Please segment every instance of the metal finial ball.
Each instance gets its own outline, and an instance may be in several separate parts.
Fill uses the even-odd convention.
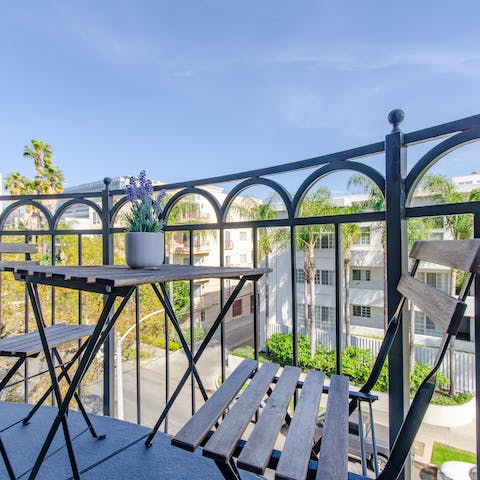
[[[388,116],[388,120],[389,122],[393,127],[392,131],[398,131],[399,129],[399,124],[403,121],[405,117],[405,113],[403,110],[399,109],[395,109],[390,112]]]
[[[110,177],[105,177],[103,180],[104,184],[107,186],[109,186],[111,184],[112,180]]]

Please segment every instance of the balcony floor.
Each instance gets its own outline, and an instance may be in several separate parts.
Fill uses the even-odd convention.
[[[149,432],[149,428],[107,417],[91,415],[92,421],[98,433],[106,433],[107,437],[103,440],[94,440],[86,428],[82,416],[76,411],[70,411],[68,422],[78,463],[82,478],[86,480],[101,479],[133,479],[137,480],[150,479],[222,479],[213,462],[201,456],[200,451],[193,454],[171,446],[169,436],[159,432],[151,448],[145,448],[143,441]],[[36,414],[29,425],[25,426],[20,422],[32,406],[23,404],[0,402],[0,428],[1,436],[17,477],[26,479],[44,440],[57,410],[51,407],[42,407]],[[63,434],[60,427],[47,457],[39,472],[38,479],[70,479],[72,474],[64,442]],[[7,478],[6,470],[0,458],[0,478]],[[259,477],[242,471],[242,479],[254,479]]]

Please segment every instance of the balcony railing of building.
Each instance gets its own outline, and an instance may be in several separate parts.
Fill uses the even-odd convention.
[[[328,233],[320,239],[321,247],[333,251],[337,273],[334,277],[334,327],[337,372],[341,372],[344,337],[342,283],[342,226],[348,224],[369,224],[373,222],[384,226],[385,248],[385,274],[386,314],[390,318],[400,297],[394,286],[407,267],[407,221],[415,218],[466,215],[471,217],[473,237],[480,238],[480,201],[414,206],[412,202],[414,192],[421,179],[436,162],[449,153],[480,138],[480,115],[474,116],[408,133],[401,132],[402,111],[396,109],[387,116],[393,128],[382,141],[343,151],[286,164],[214,177],[166,184],[160,187],[172,193],[164,210],[167,232],[186,232],[189,241],[182,248],[195,244],[195,234],[216,231],[219,265],[226,265],[225,252],[231,244],[225,238],[226,230],[251,229],[252,266],[257,266],[269,260],[269,256],[260,250],[260,241],[266,229],[283,229],[287,234],[286,257],[281,259],[289,272],[287,284],[289,318],[285,319],[293,336],[293,363],[298,365],[298,337],[299,333],[296,271],[302,264],[297,265],[296,237],[298,229],[309,225],[324,226]],[[106,178],[104,191],[71,194],[0,196],[0,236],[3,241],[42,241],[44,261],[83,263],[86,237],[96,240],[96,263],[111,264],[115,262],[116,249],[122,244],[122,230],[119,220],[121,209],[126,203],[124,192],[110,189],[110,180]],[[300,210],[316,182],[330,175],[346,171],[365,176],[382,193],[385,208],[381,210],[306,216]],[[390,439],[394,438],[401,424],[408,400],[408,366],[409,322],[404,322],[391,351],[388,363],[396,367],[389,372],[389,415]],[[266,188],[278,197],[282,204],[281,210],[287,213],[275,217],[232,220],[229,216],[232,206],[249,188]],[[215,219],[204,217],[199,219],[192,215],[191,222],[175,225],[169,224],[169,216],[177,204],[190,195],[202,197],[211,207]],[[114,380],[114,334],[103,348],[103,410],[105,414],[114,414],[115,397]],[[275,277],[273,275],[248,293],[253,320],[254,353],[257,358],[263,341],[260,325],[268,315],[260,306],[259,292],[270,294]],[[138,424],[142,422],[140,340],[140,294],[138,290],[132,306],[137,327],[135,337],[136,417]],[[78,228],[66,219],[70,209],[80,206],[93,210],[101,221],[100,228]],[[475,284],[474,341],[476,355],[480,347],[480,284]],[[293,195],[277,179],[290,173],[301,174],[306,171],[306,176]],[[433,141],[433,145],[407,170],[407,153],[412,146]],[[205,186],[227,184],[234,185],[221,202]],[[220,335],[221,356],[219,369],[224,378],[226,355],[224,326]],[[52,287],[51,295],[50,322],[55,323],[59,299]],[[63,241],[76,246],[75,258],[61,259]],[[194,330],[195,293],[190,283],[190,331]],[[476,392],[476,435],[480,440],[480,392]],[[29,369],[24,370],[24,400],[29,401]],[[78,294],[77,318],[81,321],[85,308],[82,294]],[[169,399],[169,352],[167,348],[165,400]],[[198,408],[193,377],[190,390],[192,412]],[[372,157],[383,158],[384,173],[369,164]],[[222,306],[226,287],[221,281],[216,299],[217,303]],[[475,384],[480,385],[480,361],[475,361]],[[2,296],[1,314],[6,312],[10,298]],[[24,315],[24,328],[28,329],[30,314],[27,305]],[[20,220],[26,215],[36,220],[27,225]],[[194,263],[194,249],[188,248],[189,262]],[[164,335],[167,344],[169,335],[167,322]],[[195,347],[193,333],[190,339],[192,351]],[[480,454],[477,440],[477,459]],[[164,426],[168,432],[168,420]]]

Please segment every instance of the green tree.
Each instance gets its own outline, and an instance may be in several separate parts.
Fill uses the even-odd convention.
[[[419,218],[412,218],[408,220],[408,248],[410,250],[415,240],[427,240],[430,236],[432,228],[435,226],[435,222],[430,218],[417,217]],[[409,358],[410,372],[413,372],[415,365],[415,316],[414,305],[409,301]]]
[[[297,228],[296,237],[297,247],[303,251],[304,257],[304,284],[305,316],[306,328],[309,333],[310,343],[310,352],[313,359],[316,351],[315,304],[315,280],[316,268],[315,247],[321,239],[321,234],[332,230],[330,225],[305,225]],[[331,192],[327,187],[321,186],[312,194],[307,196],[302,202],[300,213],[300,217],[319,217],[332,214],[336,211],[331,201]]]
[[[263,203],[251,197],[243,197],[232,207],[243,219],[264,221],[273,220],[277,217],[277,211],[272,207],[275,199],[275,194],[271,194]],[[258,252],[259,262],[265,261],[265,268],[270,268],[270,256],[274,250],[285,247],[288,241],[288,233],[286,229],[282,228],[278,228],[258,227],[258,233],[259,237],[258,242]],[[265,339],[268,339],[271,333],[270,324],[270,290],[269,275],[265,275],[262,279],[265,287]]]
[[[351,246],[361,237],[361,230],[358,224],[353,224],[342,224],[341,229],[341,233],[343,245],[344,289],[344,313],[345,333],[346,347],[351,346],[351,322],[350,301],[350,297],[351,253]],[[347,208],[343,207],[342,213],[356,213],[359,209],[356,207],[351,207]]]
[[[477,199],[478,192],[474,189],[469,195],[459,191],[457,187],[452,180],[447,177],[440,175],[429,174],[425,176],[421,184],[424,191],[428,192],[437,203],[451,204],[471,200]],[[446,215],[444,218],[444,226],[450,233],[453,239],[458,240],[471,238],[473,231],[473,222],[469,215]],[[456,370],[455,361],[455,339],[451,340],[449,353],[450,363],[450,386],[449,391],[450,395],[454,395],[455,391],[455,374]],[[451,294],[455,296],[456,292],[457,274],[456,269],[450,269],[450,282]]]
[[[50,145],[44,142],[38,140],[32,139],[31,144],[24,147],[23,157],[32,161],[37,174],[31,179],[18,172],[14,172],[7,174],[5,182],[5,187],[12,195],[29,194],[48,194],[61,193],[63,190],[64,177],[61,169],[53,164],[53,153]],[[39,230],[41,227],[41,213],[35,208],[27,205],[24,223],[24,228],[28,230]]]
[[[368,194],[368,198],[364,201],[360,203],[360,207],[361,211],[384,211],[386,207],[385,204],[385,199],[382,192],[378,186],[366,176],[361,174],[355,174],[348,180],[348,187],[351,188],[355,187]],[[384,285],[386,285],[386,227],[385,222],[375,222],[372,227],[380,233],[383,254],[384,276]],[[387,314],[387,301],[384,287],[384,316],[384,331],[386,332],[389,320]]]

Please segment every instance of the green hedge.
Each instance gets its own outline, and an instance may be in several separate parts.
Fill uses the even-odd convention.
[[[164,337],[146,335],[142,334],[140,337],[142,343],[153,346],[165,349],[166,345]],[[170,340],[169,343],[169,351],[175,351],[180,349],[180,344],[174,341]]]
[[[200,327],[194,327],[194,342],[198,342],[202,340],[203,340],[206,335],[206,330]],[[190,342],[190,329],[191,328],[187,327],[186,328],[182,328],[182,332],[184,336],[187,343],[189,344]],[[178,335],[176,331],[174,331],[173,336],[175,342],[179,344],[181,343]]]
[[[373,366],[375,359],[370,350],[357,347],[346,347],[342,353],[342,373],[348,376],[353,385],[361,386],[366,382]],[[328,375],[335,373],[336,367],[336,359],[335,350],[328,350],[320,347],[312,359],[310,355],[310,340],[306,335],[300,335],[297,340],[298,350],[298,364],[303,369],[315,369],[323,371]],[[291,334],[285,334],[275,333],[266,342],[271,360],[282,365],[293,365],[293,338]],[[429,365],[416,363],[414,370],[410,375],[410,390],[414,393],[431,368]],[[387,362],[382,369],[374,390],[383,392],[388,391],[388,367]],[[438,372],[437,377],[439,383],[446,385],[449,380],[442,374]]]

